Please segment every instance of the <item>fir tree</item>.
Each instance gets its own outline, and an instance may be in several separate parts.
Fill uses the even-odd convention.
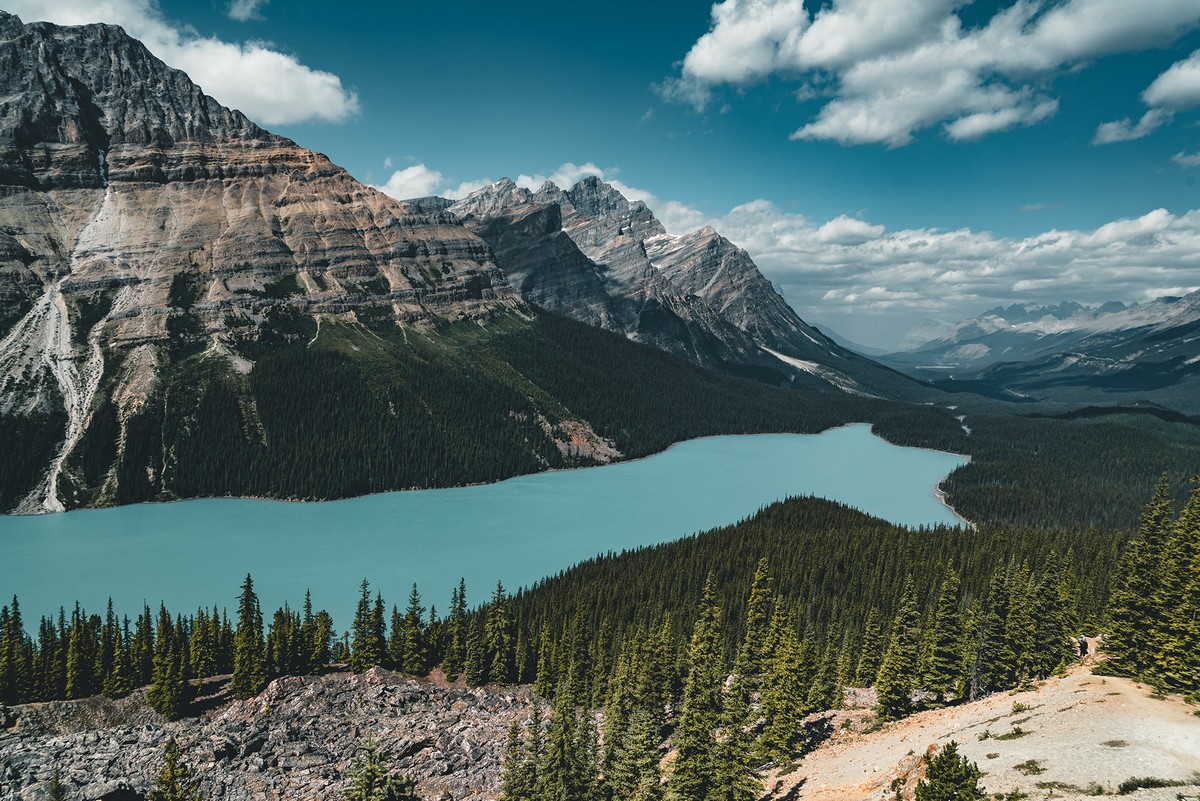
[[[158,775],[155,786],[148,796],[149,801],[198,801],[201,797],[198,783],[194,780],[191,770],[182,761],[182,751],[175,739],[170,737],[164,746],[164,763]]]
[[[952,740],[928,761],[925,777],[918,784],[915,793],[915,801],[985,801],[987,794],[979,787],[978,782],[981,775],[977,765],[958,753],[957,743]]]
[[[261,611],[251,576],[247,573],[239,600],[238,622],[234,638],[233,669],[229,687],[230,693],[236,698],[248,698],[258,694],[267,684]]]

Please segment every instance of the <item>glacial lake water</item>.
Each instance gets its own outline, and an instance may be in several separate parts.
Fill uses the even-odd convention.
[[[966,459],[955,455],[895,446],[872,435],[868,425],[850,425],[814,435],[785,434],[711,437],[684,442],[649,458],[601,467],[529,475],[483,486],[387,493],[346,500],[306,503],[236,499],[205,499],[23,517],[0,517],[0,605],[18,594],[27,628],[35,631],[37,618],[79,601],[90,611],[101,613],[110,595],[119,614],[136,615],[145,600],[154,608],[163,600],[172,612],[187,613],[216,604],[236,613],[236,598],[245,573],[252,573],[266,617],[285,600],[298,607],[309,588],[316,608],[330,610],[339,631],[348,628],[362,577],[403,609],[411,584],[417,581],[425,602],[445,613],[451,589],[464,576],[471,606],[486,599],[498,579],[511,591],[600,553],[668,541],[743,519],[769,503],[791,496],[811,495],[833,499],[894,522],[910,525],[957,524],[958,518],[935,497],[935,486]]]

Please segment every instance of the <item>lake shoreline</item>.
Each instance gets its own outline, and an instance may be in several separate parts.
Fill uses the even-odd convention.
[[[39,510],[28,514],[9,512],[0,513],[0,531],[6,518],[37,518],[69,515],[73,513],[135,507],[157,507],[194,501],[223,500],[237,500],[258,501],[300,505],[334,504],[358,499],[417,492],[436,492],[476,487],[494,486],[529,477],[564,473],[637,463],[665,454],[678,447],[693,443],[729,437],[817,436],[833,431],[858,427],[867,427],[871,435],[892,446],[942,455],[971,462],[971,455],[918,446],[896,443],[873,430],[873,423],[866,421],[850,421],[829,427],[816,432],[777,431],[734,434],[711,434],[679,440],[671,443],[664,448],[638,457],[618,459],[610,462],[572,467],[549,468],[529,473],[520,473],[493,481],[469,483],[435,487],[412,487],[382,490],[355,495],[320,498],[308,498],[253,495],[204,495],[145,501],[135,503],[77,507],[60,511]],[[963,517],[945,499],[944,493],[935,485],[932,495],[960,521],[974,529],[975,524]]]

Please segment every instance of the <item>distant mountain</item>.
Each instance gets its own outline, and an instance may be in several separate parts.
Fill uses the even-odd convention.
[[[958,323],[951,334],[928,342],[913,351],[886,355],[881,359],[914,375],[932,379],[946,387],[970,387],[986,394],[1056,400],[1075,403],[1126,403],[1136,400],[1157,401],[1186,412],[1200,409],[1200,317],[1200,291],[1181,297],[1167,297],[1141,304],[1106,303],[1095,308],[1067,302],[1056,306],[1017,305],[994,309],[978,317]]]
[[[642,201],[631,201],[594,175],[565,190],[548,181],[534,193],[504,178],[447,207],[493,248],[498,264],[524,299],[537,306],[661,349],[701,365],[731,373],[814,388],[832,387],[856,394],[913,397],[922,391],[912,383],[843,347],[801,319],[761,273],[747,253],[709,227],[679,236],[670,235]]]
[[[767,430],[814,430],[869,415],[862,404],[880,397],[920,397],[927,388],[837,346],[798,318],[740,250],[711,230],[670,237],[648,209],[593,178],[564,190],[549,184],[534,194],[503,181],[455,204],[435,197],[401,203],[361,184],[339,167],[219,104],[115,26],[31,24],[0,14],[0,266],[0,510],[26,512],[207,495],[322,498],[401,488],[483,482],[548,468],[593,464],[649,453],[688,436]]]

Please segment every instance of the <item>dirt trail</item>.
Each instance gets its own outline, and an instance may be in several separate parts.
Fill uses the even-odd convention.
[[[920,756],[955,739],[964,755],[977,762],[983,774],[981,784],[990,794],[1027,793],[1031,799],[1113,794],[1121,783],[1135,776],[1187,782],[1200,781],[1200,721],[1195,708],[1176,698],[1156,699],[1149,687],[1124,679],[1091,675],[1088,659],[1062,677],[1052,678],[1031,691],[999,694],[965,706],[921,713],[869,734],[856,734],[844,729],[803,760],[796,771],[769,785],[775,798],[851,801],[893,798],[892,781],[905,779],[910,790],[921,771]],[[1128,798],[1174,801],[1179,797],[1200,799],[1200,785],[1139,790]],[[857,713],[849,712],[844,720],[854,720]]]

